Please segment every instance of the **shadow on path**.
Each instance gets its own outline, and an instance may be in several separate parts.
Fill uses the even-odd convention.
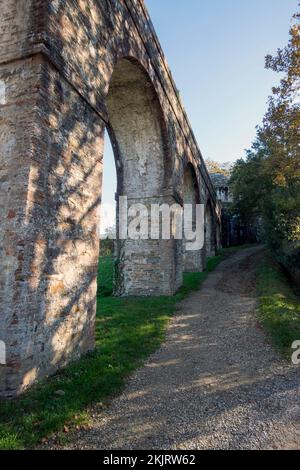
[[[290,366],[273,350],[265,333],[259,326],[253,313],[256,306],[255,289],[255,267],[262,253],[260,246],[237,253],[219,265],[199,290],[182,302],[176,315],[172,318],[165,342],[158,351],[151,356],[145,365],[130,378],[122,394],[114,400],[105,412],[96,406],[93,410],[93,424],[88,430],[75,432],[67,448],[129,449],[233,449],[300,448],[300,400],[299,396],[300,384],[299,368]]]

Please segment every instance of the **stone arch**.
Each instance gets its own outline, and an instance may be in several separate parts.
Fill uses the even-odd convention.
[[[201,193],[210,197],[214,214],[218,206],[204,162],[145,6],[142,1],[58,1],[44,0],[44,2],[22,1],[23,8],[14,10],[14,14],[2,14],[7,33],[1,46],[0,71],[0,104],[2,119],[0,123],[1,171],[0,183],[3,199],[0,209],[0,305],[1,309],[0,326],[6,346],[7,362],[1,373],[0,395],[13,396],[22,391],[36,380],[55,371],[93,348],[99,250],[98,228],[101,199],[102,151],[104,132],[108,127],[115,152],[119,175],[118,194],[128,194],[137,202],[178,204],[182,206],[183,155],[187,155],[197,168],[197,175],[201,183]],[[182,255],[181,240],[170,239],[119,244],[120,272],[119,295],[171,294],[180,286],[182,278]],[[126,89],[133,91],[136,104],[138,99],[147,116],[138,126],[128,126],[127,119],[122,121],[121,111],[107,94],[124,85],[126,76],[130,79]],[[130,153],[138,154],[137,141],[147,145],[140,145],[141,167],[147,168],[143,177],[134,177],[135,185],[130,185],[125,175],[139,173],[130,160]],[[126,101],[125,115],[133,114],[133,102]],[[131,139],[127,141],[123,131],[126,127]],[[9,11],[11,2],[4,2]],[[126,75],[123,69],[132,67]]]
[[[167,169],[169,165],[168,143],[165,123],[159,101],[152,83],[146,71],[137,60],[131,57],[126,57],[118,60],[111,76],[106,102],[108,121],[107,127],[114,152],[117,176],[117,190],[116,195],[117,205],[117,225],[122,223],[120,216],[121,207],[119,197],[127,197],[128,209],[138,204],[143,204],[150,214],[152,204],[162,204],[166,201],[164,195],[164,189],[169,176]],[[123,239],[121,224],[117,230],[118,238],[116,244],[115,295],[159,295],[173,292],[172,284],[173,261],[172,242],[168,240],[150,240],[150,219],[148,219],[149,239]]]
[[[196,230],[196,205],[200,203],[200,192],[197,178],[195,170],[192,164],[189,162],[185,167],[183,175],[183,204],[192,204],[193,208],[192,216],[193,218],[192,222],[193,230]],[[183,253],[183,272],[198,272],[203,270],[202,255],[202,249],[190,251],[186,249],[187,245],[184,235],[183,236],[183,241],[182,245]],[[202,225],[199,229],[203,230]]]
[[[120,194],[127,194],[127,198],[148,197],[162,193],[168,173],[166,170],[170,164],[166,126],[158,98],[155,89],[147,72],[138,60],[132,57],[125,57],[118,59],[110,79],[108,92],[106,98],[106,105],[108,117],[107,129],[111,139],[115,155],[118,186],[116,191]]]
[[[213,213],[213,207],[210,200],[208,200],[205,207],[205,249],[206,259],[208,258],[216,255],[216,244],[215,225],[215,221]]]

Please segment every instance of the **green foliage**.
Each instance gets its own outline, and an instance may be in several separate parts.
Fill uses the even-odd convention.
[[[264,165],[265,155],[263,149],[256,149],[247,151],[245,160],[241,159],[236,162],[233,168],[230,183],[231,192],[233,197],[233,210],[245,221],[251,220],[261,214],[263,209],[263,201],[268,199],[272,185],[272,181],[264,171]]]
[[[104,238],[106,239],[102,239],[100,245],[100,256],[108,256],[113,254],[114,252],[114,240],[109,238]]]
[[[0,400],[0,449],[19,449],[33,447],[43,438],[54,432],[62,431],[66,424],[69,430],[77,426],[85,425],[89,420],[88,406],[95,402],[102,403],[105,408],[106,400],[121,389],[127,376],[138,367],[163,341],[169,318],[174,312],[176,303],[181,300],[190,292],[197,289],[210,272],[226,255],[226,249],[220,256],[208,260],[206,272],[185,274],[183,286],[175,296],[140,298],[119,298],[108,296],[112,289],[113,256],[108,256],[99,260],[99,279],[96,327],[96,347],[94,351],[46,380],[38,384],[19,398],[10,401]],[[60,440],[67,439],[67,433],[60,433]]]
[[[300,299],[292,289],[280,267],[270,256],[266,256],[263,260],[259,268],[258,277],[258,292],[260,301],[260,305],[258,311],[259,320],[270,335],[276,347],[289,358],[292,352],[291,345],[294,341],[300,339]]]
[[[266,67],[285,74],[278,87],[273,89],[273,94],[269,100],[268,108],[263,120],[262,126],[258,128],[256,140],[251,149],[247,151],[245,160],[238,160],[233,169],[230,182],[233,199],[233,211],[246,220],[259,219],[263,221],[265,237],[269,246],[278,259],[293,273],[296,267],[291,261],[291,252],[298,254],[300,247],[300,14],[296,14],[290,32],[290,38],[288,46],[284,49],[278,51],[276,57],[266,56]]]

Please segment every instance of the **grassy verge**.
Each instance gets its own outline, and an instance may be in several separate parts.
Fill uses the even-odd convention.
[[[206,272],[185,274],[183,286],[174,297],[131,298],[125,299],[109,296],[112,290],[112,257],[103,257],[99,265],[99,281],[96,329],[96,347],[94,352],[77,361],[47,380],[40,383],[16,400],[0,402],[0,449],[17,449],[33,447],[52,432],[63,431],[67,432],[74,427],[85,425],[89,418],[87,408],[94,402],[103,402],[120,390],[126,377],[139,366],[163,342],[168,321],[174,310],[175,304],[201,285],[208,275],[226,256],[237,249],[221,250],[220,255],[208,260]]]
[[[113,293],[113,267],[114,259],[113,255],[107,255],[105,256],[101,256],[100,261],[98,267],[98,283],[97,296],[98,298],[111,296]]]
[[[294,340],[300,340],[300,297],[296,295],[284,273],[276,262],[267,254],[259,267],[258,274],[258,293],[260,301],[260,305],[258,311],[258,316],[261,323],[270,336],[276,348],[287,357],[290,358],[292,351],[291,346]]]

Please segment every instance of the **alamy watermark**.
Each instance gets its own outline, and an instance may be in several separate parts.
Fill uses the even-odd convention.
[[[291,360],[292,358],[292,363],[295,365],[300,365],[300,340],[297,340],[293,342],[291,348],[296,351],[292,354]]]
[[[139,203],[128,204],[128,200],[126,196],[120,196],[118,202],[118,212],[116,228],[108,234],[104,235],[100,234],[100,226],[98,231],[100,238],[105,238],[125,240],[127,239],[136,240],[160,240],[168,240],[172,238],[179,240],[184,239],[185,243],[185,250],[190,251],[199,250],[203,248],[204,244],[204,204],[186,204],[182,205],[175,203],[171,205],[164,203],[155,203],[147,205]]]
[[[0,340],[0,365],[5,365],[6,363],[6,346],[4,341]]]
[[[300,365],[300,340],[296,340],[292,343],[291,348],[296,351],[294,351],[291,357],[292,363],[295,365]],[[6,365],[6,345],[4,341],[0,340],[0,365]]]

